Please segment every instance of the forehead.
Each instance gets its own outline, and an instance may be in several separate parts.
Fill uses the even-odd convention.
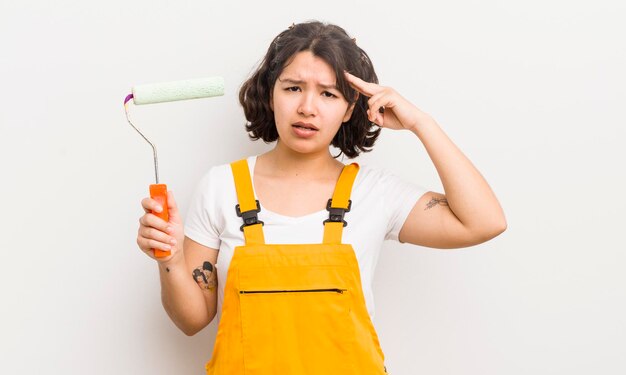
[[[304,51],[296,54],[284,68],[279,77],[280,80],[288,79],[301,81],[334,85],[336,81],[335,73],[331,65],[321,58],[316,56],[311,51]]]

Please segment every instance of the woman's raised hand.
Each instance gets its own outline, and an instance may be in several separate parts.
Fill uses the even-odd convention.
[[[137,243],[140,249],[150,257],[160,262],[164,263],[179,259],[183,259],[182,255],[184,236],[183,223],[176,203],[172,192],[168,191],[168,195],[167,199],[169,212],[169,223],[151,213],[151,211],[160,212],[162,209],[157,201],[151,198],[144,198],[141,203],[145,213],[139,220],[140,225],[138,230]],[[158,249],[171,252],[170,256],[159,258],[155,258],[153,249]]]
[[[345,71],[345,77],[354,89],[363,95],[369,97],[368,104],[369,108],[367,112],[369,120],[381,127],[399,130],[400,129],[414,130],[423,121],[425,121],[431,117],[419,109],[404,98],[391,87],[386,87],[373,83],[367,82]]]

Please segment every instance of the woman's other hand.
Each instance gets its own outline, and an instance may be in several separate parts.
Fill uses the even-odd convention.
[[[369,120],[381,127],[399,130],[403,129],[412,130],[417,127],[424,121],[431,120],[430,116],[408,101],[392,88],[379,85],[375,83],[367,82],[345,71],[345,77],[354,89],[364,96],[369,97],[368,104],[369,108],[367,112]]]

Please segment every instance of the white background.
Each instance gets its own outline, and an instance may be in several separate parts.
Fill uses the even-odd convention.
[[[140,1],[3,0],[0,6],[0,192],[2,211],[0,227],[0,372],[4,374],[200,374],[211,352],[216,328],[214,324],[189,339],[172,325],[161,307],[157,268],[135,245],[141,201],[154,178],[151,150],[126,122],[121,102],[135,84],[220,75],[226,79],[225,97],[130,108],[135,122],[158,145],[161,178],[175,193],[184,213],[193,188],[207,168],[269,149],[268,144],[248,142],[237,89],[260,60],[273,37],[292,23],[315,19],[342,25],[371,56],[382,84],[392,86],[426,112],[430,113],[487,178],[504,207],[510,228],[487,244],[461,250],[444,251],[386,242],[375,278],[376,322],[390,374],[626,374],[626,286],[624,246],[626,103],[626,5],[621,1],[347,1]],[[373,151],[357,161],[382,166],[434,191],[442,187],[420,141],[410,133],[385,130]]]

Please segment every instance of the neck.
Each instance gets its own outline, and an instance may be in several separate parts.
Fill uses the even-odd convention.
[[[326,150],[322,152],[305,154],[296,152],[284,146],[278,141],[274,149],[258,157],[272,169],[274,174],[284,177],[305,177],[328,176],[329,173],[335,172],[344,165],[333,158],[329,150]]]

